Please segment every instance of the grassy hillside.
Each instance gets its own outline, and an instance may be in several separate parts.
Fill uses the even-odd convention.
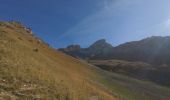
[[[144,81],[138,80],[133,78],[118,74],[110,72],[104,71],[106,72],[101,71],[101,74],[103,74],[103,77],[101,81],[100,82],[105,86],[106,86],[117,94],[121,99],[122,100],[169,100],[170,96],[170,88],[168,87],[164,87],[153,83],[148,81]]]
[[[19,23],[13,22],[0,22],[0,100],[120,100],[118,99],[125,100],[168,100],[170,96],[170,89],[166,87],[159,86],[153,83],[141,81],[121,75],[104,71],[98,68],[83,61],[75,59],[62,53],[57,51],[50,47],[42,41],[34,36],[33,36],[31,31]]]
[[[51,48],[41,40],[33,36],[31,31],[19,23],[13,22],[0,22],[0,100],[59,100],[117,100],[115,96],[110,92],[106,89],[95,82],[100,77],[98,73],[97,75],[96,69],[71,57],[57,51]]]

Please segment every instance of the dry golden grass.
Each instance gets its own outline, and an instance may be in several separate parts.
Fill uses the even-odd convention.
[[[49,100],[117,100],[113,95],[101,86],[95,82],[99,76],[99,73],[97,73],[97,69],[93,68],[86,64],[82,62],[55,50],[36,38],[32,35],[21,25],[17,23],[0,22],[0,99],[11,100],[9,99],[30,100],[34,99]]]

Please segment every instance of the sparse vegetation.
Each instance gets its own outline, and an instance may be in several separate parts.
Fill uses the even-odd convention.
[[[13,99],[22,100],[120,100],[168,100],[170,96],[170,89],[167,87],[163,87],[150,82],[142,81],[137,80],[129,77],[117,74],[104,71],[83,61],[78,60],[64,54],[55,50],[42,42],[36,42],[38,41],[36,37],[29,33],[22,27],[16,27],[9,23],[3,21],[3,25],[0,28],[0,100],[9,100]],[[36,54],[34,50],[35,47],[38,51]],[[10,25],[10,27],[6,27],[6,25]]]
[[[118,97],[122,99],[120,100],[168,100],[170,96],[170,88],[157,85],[154,83],[147,81],[143,81],[139,80],[126,76],[110,72],[106,71],[105,72],[101,71],[100,70],[100,74],[103,74],[103,78],[100,80],[99,81],[113,91],[113,93],[116,93]]]
[[[170,80],[168,76],[170,76],[170,69],[169,65],[152,65],[147,63],[141,62],[134,62],[119,60],[111,59],[113,60],[89,60],[89,64],[90,63],[99,67],[100,68],[108,71],[117,73],[132,77],[137,79],[151,81],[161,85],[168,86],[169,88],[170,84]]]
[[[95,69],[90,69],[88,66],[73,58],[63,54],[49,47],[43,43],[37,43],[37,40],[22,27],[17,27],[14,25],[6,22],[5,25],[0,26],[0,99],[4,99],[6,100],[10,99],[25,100],[33,100],[37,99],[44,100],[91,100],[95,97],[99,100],[113,100],[116,98],[107,91],[102,87],[101,87],[94,82],[89,81],[95,79]],[[36,46],[36,52],[38,49],[38,53],[33,52]],[[7,27],[9,24],[12,28]],[[28,41],[32,39],[32,42]],[[17,38],[19,37],[23,40]]]

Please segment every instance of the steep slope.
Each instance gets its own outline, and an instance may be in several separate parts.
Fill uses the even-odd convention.
[[[25,27],[21,24],[16,22],[0,22],[0,99],[5,100],[46,100],[117,100],[112,94],[112,93],[96,82],[98,78],[99,80],[100,76],[95,67],[91,67],[87,64],[73,58],[57,51],[50,47],[41,40],[35,37],[31,31],[31,30]]]

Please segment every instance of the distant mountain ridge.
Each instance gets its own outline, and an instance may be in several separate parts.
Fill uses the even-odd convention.
[[[131,61],[140,61],[149,63],[154,64],[170,64],[170,36],[164,36],[166,37],[158,36],[152,36],[138,41],[134,41],[125,43],[118,46],[114,47],[110,44],[105,41],[107,40],[102,39],[97,41],[93,44],[87,48],[81,48],[80,45],[78,49],[72,49],[70,52],[69,47],[60,49],[59,50],[64,52],[70,55],[75,57],[79,57],[85,59],[115,59]],[[71,47],[74,48],[74,46]]]
[[[101,57],[99,56],[105,57],[109,56],[107,55],[110,54],[113,48],[113,46],[111,44],[107,43],[105,39],[100,39],[102,40],[99,40],[94,43],[87,48],[81,48],[81,46],[79,45],[71,45],[66,48],[62,48],[58,49],[58,50],[70,55],[75,57],[79,57],[85,59],[90,59],[96,57]]]

